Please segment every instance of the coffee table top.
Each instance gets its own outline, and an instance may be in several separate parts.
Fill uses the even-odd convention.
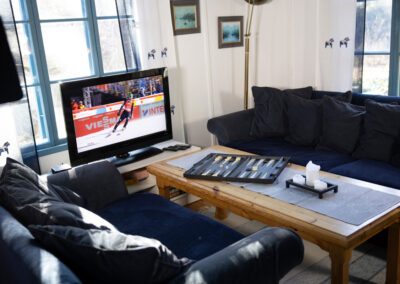
[[[187,179],[182,176],[185,170],[165,163],[171,159],[152,164],[148,167],[148,171],[156,176],[172,182],[179,188],[200,197],[207,199],[216,205],[236,213],[239,211],[242,216],[261,221],[273,226],[282,226],[290,228],[296,231],[310,240],[323,236],[324,240],[330,240],[335,243],[346,247],[355,246],[384,229],[398,220],[400,216],[400,210],[398,204],[372,218],[360,225],[356,226],[286,202],[224,182],[211,181],[192,179]],[[326,172],[321,171],[320,176],[340,180],[349,183],[400,196],[400,191],[395,189]],[[242,151],[222,146],[215,146],[207,148],[234,154],[251,154]],[[288,167],[305,172],[305,167],[289,163]]]

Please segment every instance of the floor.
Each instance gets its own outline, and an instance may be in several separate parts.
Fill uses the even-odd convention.
[[[349,283],[385,283],[386,273],[386,250],[381,247],[368,243],[362,245],[353,251],[350,269]],[[327,252],[323,251],[317,246],[304,240],[305,252],[303,263],[291,271],[282,279],[280,283],[312,284],[317,283],[330,283],[330,259]],[[187,206],[188,208],[198,212],[222,223],[240,232],[245,235],[251,234],[267,226],[257,221],[251,221],[235,214],[228,212],[228,217],[222,221],[214,218],[215,208],[210,204],[201,200]]]

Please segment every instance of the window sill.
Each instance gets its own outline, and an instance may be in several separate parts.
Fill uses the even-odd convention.
[[[38,156],[41,157],[48,155],[53,154],[64,151],[68,150],[68,146],[67,143],[63,143],[63,144],[42,149],[38,149]]]

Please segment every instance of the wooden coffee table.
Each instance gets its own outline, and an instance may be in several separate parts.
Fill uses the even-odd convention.
[[[148,171],[156,177],[160,195],[169,199],[169,187],[174,187],[204,199],[216,206],[216,217],[222,219],[226,217],[226,210],[252,220],[257,220],[271,226],[280,226],[294,230],[303,238],[318,245],[324,250],[328,251],[331,259],[331,283],[348,283],[349,271],[349,264],[353,249],[383,230],[389,227],[387,257],[387,283],[400,283],[400,209],[398,204],[358,226],[352,225],[324,215],[252,191],[223,182],[187,179],[182,176],[185,170],[167,164],[167,160],[148,166]],[[390,188],[321,171],[321,176],[332,178],[400,196],[400,191]],[[250,154],[245,152],[221,146],[213,146],[212,149],[234,154]],[[292,164],[287,167],[305,171],[304,167]]]

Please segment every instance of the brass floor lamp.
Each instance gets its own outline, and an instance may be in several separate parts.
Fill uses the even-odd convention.
[[[245,0],[248,4],[247,17],[244,36],[245,40],[245,72],[244,93],[244,110],[248,109],[248,93],[249,73],[249,48],[251,32],[251,27],[253,16],[254,7],[255,5],[259,5],[267,2],[269,0]]]

